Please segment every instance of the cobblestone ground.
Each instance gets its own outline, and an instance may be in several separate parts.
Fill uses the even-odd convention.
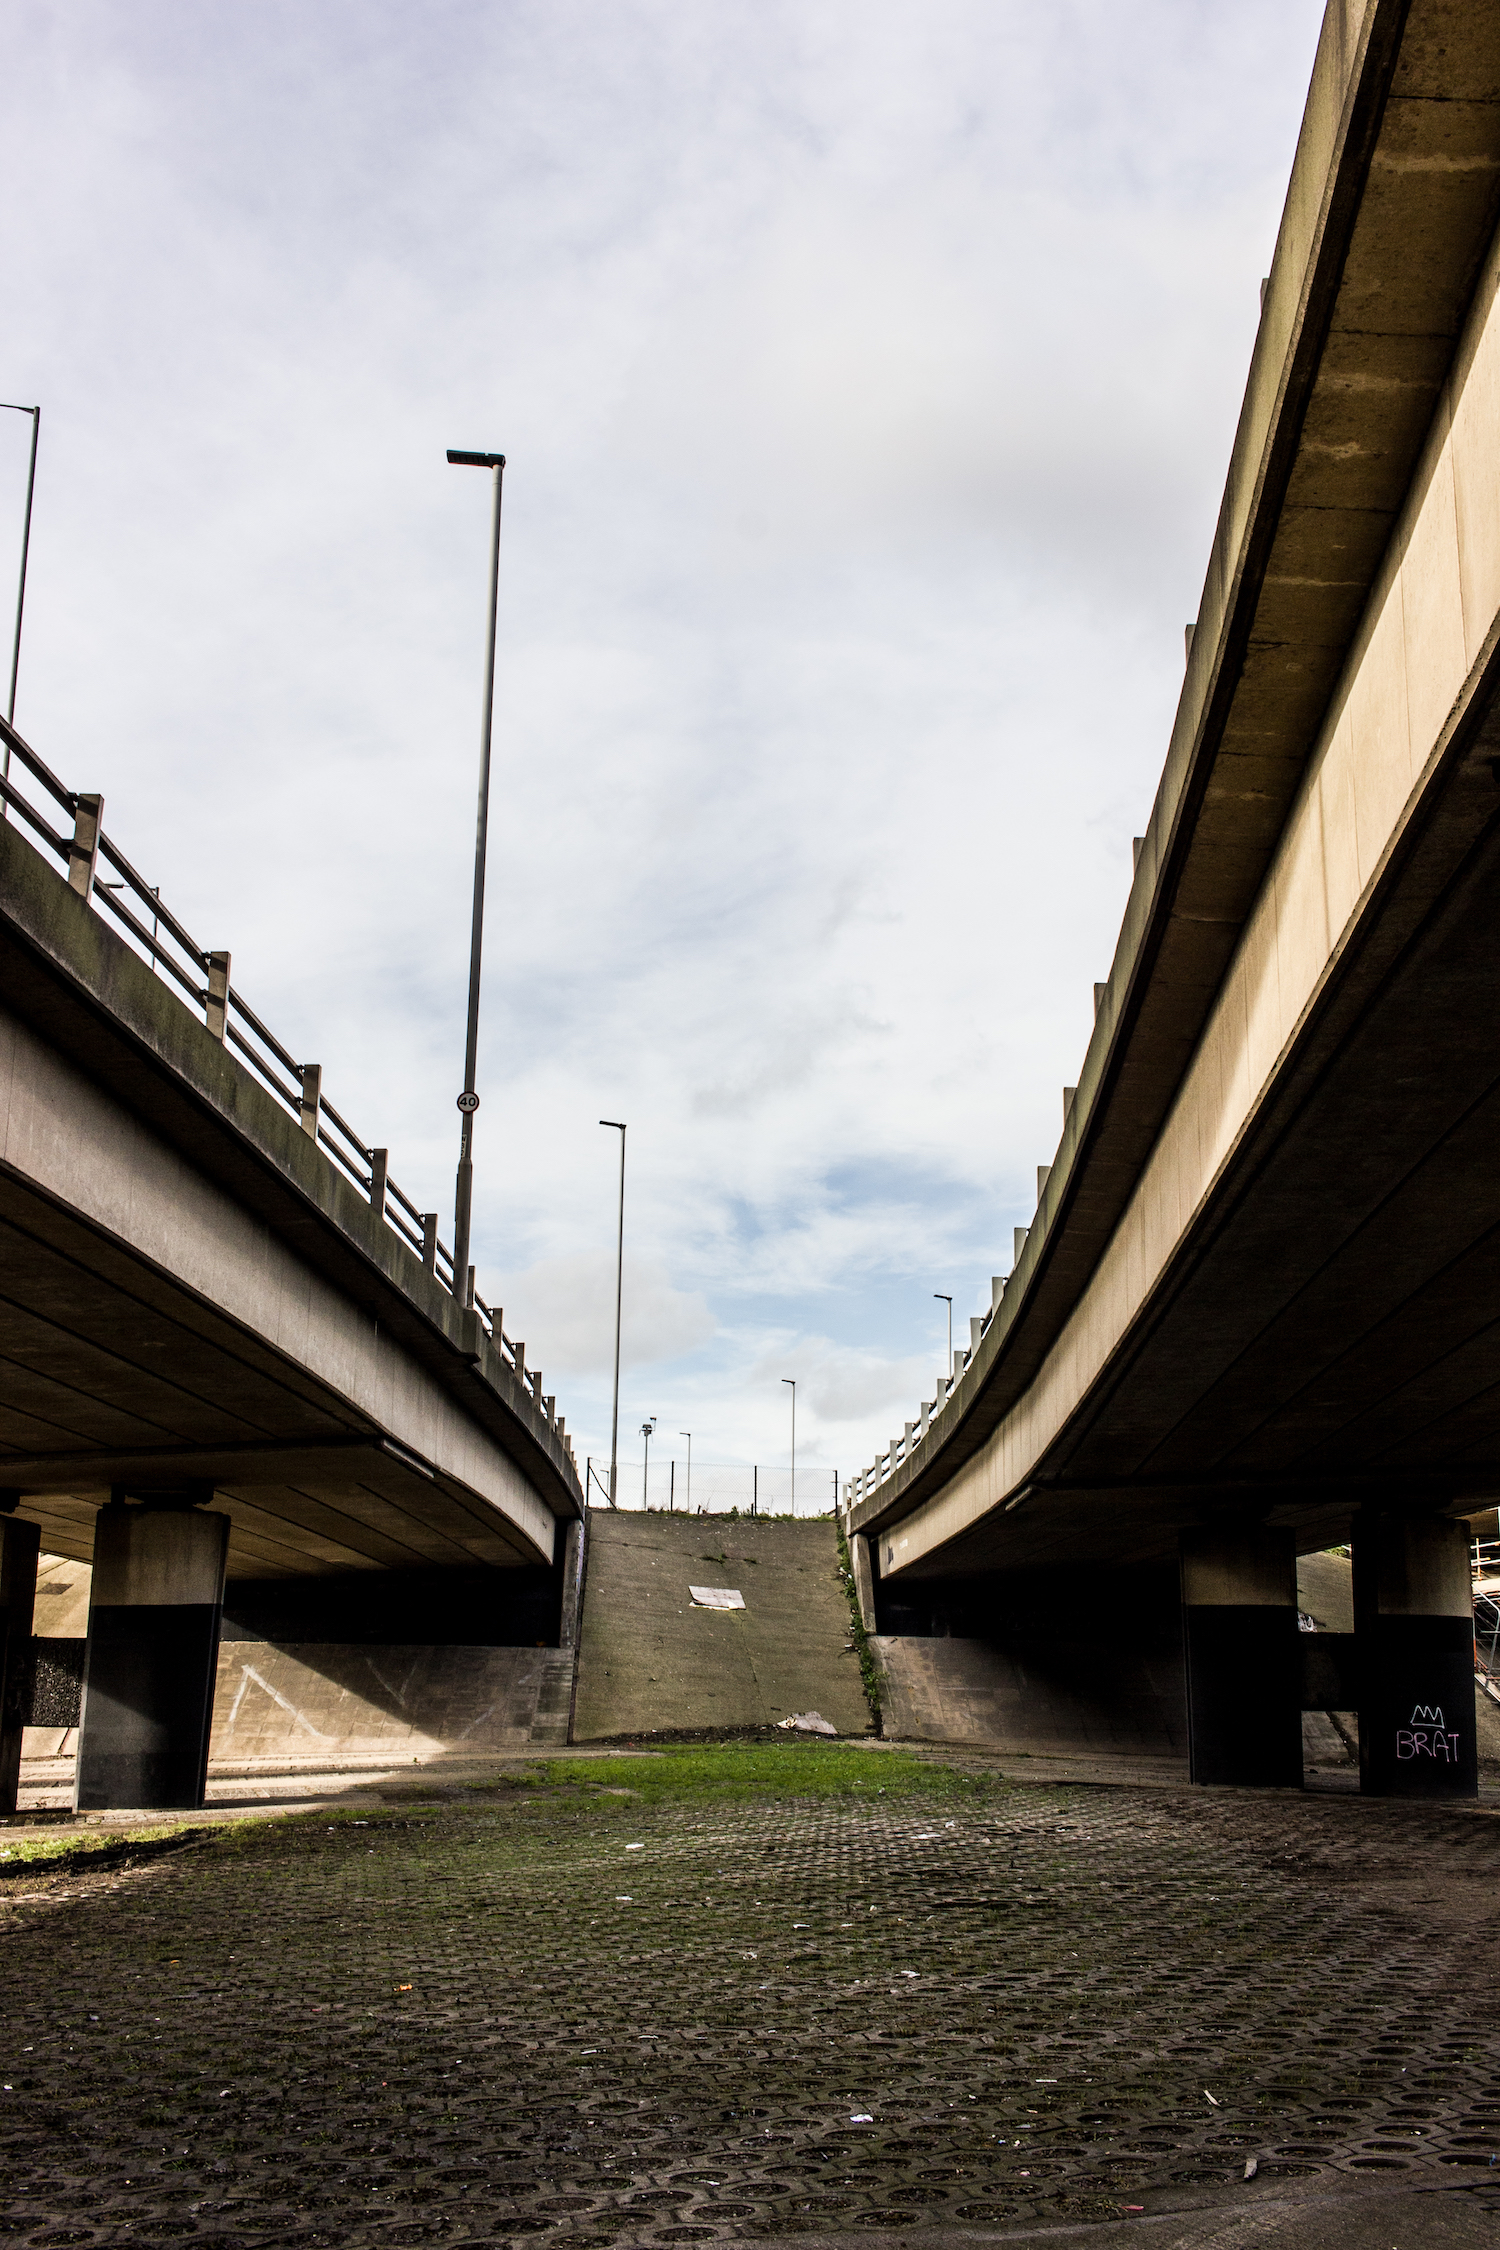
[[[618,1794],[620,1767],[596,1766],[589,1782],[211,1830],[81,1871],[6,1870],[0,2233],[41,2246],[202,2238],[220,2245],[495,2242],[547,2234],[574,2245],[1113,2217],[1234,2190],[1252,2156],[1264,2180],[1378,2172],[1467,2186],[1500,2215],[1500,2120],[1493,1973],[1500,1821],[1482,1814],[1243,1794],[1016,1787],[868,1753],[844,1755],[892,1781],[814,1800],[641,1802]]]

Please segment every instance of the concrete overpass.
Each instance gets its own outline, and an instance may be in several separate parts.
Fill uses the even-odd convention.
[[[37,1547],[95,1563],[79,1773],[81,1804],[200,1802],[223,1584],[314,1576],[346,1587],[362,1575],[556,1571],[583,1503],[570,1443],[540,1374],[439,1243],[436,1214],[419,1212],[390,1177],[385,1149],[367,1147],[325,1097],[319,1066],[295,1062],[231,983],[229,954],[203,950],[109,840],[100,798],[68,789],[17,734],[0,724],[7,756],[0,844],[0,1508],[4,1521],[5,1722],[0,1791],[12,1803]]]
[[[888,1601],[957,1604],[972,1622],[1066,1564],[1180,1576],[1190,1735],[1197,1778],[1288,1782],[1300,1777],[1294,1555],[1353,1537],[1358,1624],[1348,1670],[1368,1790],[1473,1789],[1474,1761],[1466,1551],[1459,1519],[1500,1494],[1500,380],[1500,6],[1486,0],[1334,0],[1326,15],[1177,716],[1115,954],[1034,1216],[953,1368],[884,1456],[851,1483],[849,1522]]]

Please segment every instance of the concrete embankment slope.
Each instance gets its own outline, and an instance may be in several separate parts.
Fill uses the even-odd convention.
[[[847,1599],[839,1575],[835,1530],[830,1520],[790,1522],[591,1510],[573,1738],[582,1741],[625,1734],[775,1724],[792,1713],[816,1710],[842,1734],[864,1734],[870,1723],[851,1637]],[[740,1590],[745,1608],[719,1611],[695,1606],[689,1588],[695,1586]]]

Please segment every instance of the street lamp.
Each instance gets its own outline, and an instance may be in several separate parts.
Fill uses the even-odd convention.
[[[936,1301],[943,1301],[947,1307],[948,1339],[948,1354],[945,1372],[951,1379],[952,1369],[952,1296],[936,1292],[933,1294]]]
[[[462,1303],[469,1302],[468,1277],[473,1181],[472,1150],[473,1119],[480,1102],[475,1088],[493,708],[502,487],[505,459],[503,455],[448,449],[449,464],[480,467],[493,471],[493,504],[485,678],[477,817],[464,1087],[457,1104],[462,1116],[460,1153],[456,1183],[452,1288]]]
[[[641,1433],[644,1439],[643,1496],[643,1511],[649,1511],[649,1446],[654,1430],[656,1417],[651,1417],[642,1426]]]
[[[624,1201],[626,1126],[624,1122],[600,1120],[600,1125],[621,1132],[617,1252],[617,1277],[609,1504],[611,1508],[617,1508],[617,1446],[620,1370],[623,1255],[623,1211]]]
[[[13,725],[14,717],[20,647],[39,430],[40,408],[15,405],[10,402],[0,402],[4,409],[30,415],[33,421],[30,450],[20,567],[6,723]],[[3,764],[4,778],[8,783],[11,759],[10,744],[6,743]],[[8,818],[8,805],[0,800],[0,818]]]
[[[789,1378],[781,1378],[782,1383],[790,1386],[792,1395],[791,1400],[791,1513],[795,1517],[795,1423],[796,1401],[796,1380]]]
[[[684,1436],[688,1443],[687,1472],[687,1512],[691,1513],[691,1453],[692,1433],[680,1430],[679,1434]]]

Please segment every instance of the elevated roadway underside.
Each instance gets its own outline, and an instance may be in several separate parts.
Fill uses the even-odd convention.
[[[1322,1010],[1216,1191],[1212,1212],[1186,1237],[1148,1312],[1018,1494],[913,1567],[914,1573],[1033,1567],[1083,1557],[1116,1565],[1175,1557],[1179,1529],[1244,1503],[1295,1529],[1303,1552],[1346,1539],[1354,1509],[1396,1491],[1465,1514],[1493,1502],[1500,1480],[1500,1005],[1495,936],[1500,922],[1500,725],[1490,708],[1362,944],[1348,953]],[[882,1533],[881,1564],[900,1568],[904,1533],[899,1523]]]
[[[559,1558],[558,1524],[578,1519],[582,1500],[563,1432],[531,1371],[519,1367],[241,1064],[9,824],[0,825],[0,1490],[56,1554],[90,1560],[98,1508],[109,1499],[191,1495],[230,1517],[229,1578],[551,1565]]]
[[[204,1482],[214,1488],[213,1506],[231,1516],[230,1578],[552,1562],[523,1532],[473,1492],[410,1455],[334,1392],[140,1259],[0,1173],[0,1483],[23,1490],[22,1515],[41,1526],[44,1549],[84,1561],[91,1559],[96,1511],[116,1486],[133,1491]]]

